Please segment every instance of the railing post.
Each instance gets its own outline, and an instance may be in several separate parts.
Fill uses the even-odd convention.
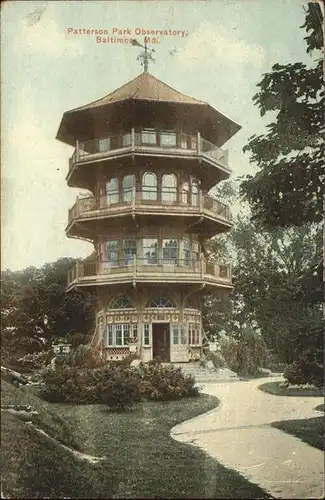
[[[199,201],[200,205],[200,209],[201,213],[203,213],[204,207],[204,197],[202,189],[200,189],[199,192],[199,197],[200,197]]]
[[[134,254],[133,259],[133,277],[135,280],[137,273],[137,258]]]
[[[197,132],[197,154],[199,155],[201,151],[201,139],[200,132]]]
[[[131,148],[133,152],[135,149],[135,131],[133,127],[131,130]]]
[[[206,262],[205,260],[201,258],[201,266],[200,264],[201,270],[201,277],[203,280],[204,272],[204,267],[206,266]]]
[[[132,208],[135,209],[136,201],[136,188],[137,187],[133,186],[132,191]]]
[[[76,140],[76,146],[75,151],[76,157],[76,161],[79,161],[79,155],[80,149],[79,142],[80,141]]]
[[[78,280],[79,276],[79,263],[77,263],[76,266],[76,280]]]
[[[76,216],[77,218],[80,214],[79,207],[79,196],[77,196],[76,201]]]

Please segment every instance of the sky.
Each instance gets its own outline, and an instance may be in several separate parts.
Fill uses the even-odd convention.
[[[249,156],[241,151],[250,136],[263,133],[269,118],[261,116],[251,100],[263,73],[269,72],[274,63],[284,64],[299,61],[310,63],[310,57],[306,53],[301,26],[304,22],[304,0],[274,0],[270,2],[259,0],[170,1],[166,0],[138,1],[92,1],[51,2],[33,1],[8,1],[2,3],[1,21],[2,97],[2,130],[1,149],[2,171],[2,269],[18,270],[30,266],[39,266],[62,257],[84,257],[92,253],[92,244],[74,239],[68,239],[65,234],[69,208],[73,205],[80,190],[68,187],[65,179],[68,169],[68,158],[73,154],[73,148],[57,141],[55,137],[64,112],[103,97],[141,73],[142,69],[138,60],[139,49],[126,44],[96,43],[96,35],[76,35],[69,33],[69,29],[107,30],[112,37],[114,29],[131,30],[132,36],[143,42],[143,36],[135,34],[135,29],[161,29],[187,31],[189,36],[160,36],[160,43],[154,44],[156,62],[148,67],[151,73],[180,92],[207,102],[243,127],[226,145],[234,178],[257,171],[249,162]]]

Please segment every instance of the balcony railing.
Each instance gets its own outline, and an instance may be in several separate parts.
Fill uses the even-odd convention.
[[[174,212],[178,210],[183,213],[189,212],[200,213],[207,211],[224,220],[230,222],[231,216],[229,207],[218,200],[208,195],[204,195],[194,194],[190,195],[188,191],[175,191],[168,190],[158,193],[152,189],[137,191],[133,188],[129,189],[125,189],[121,192],[117,191],[112,191],[103,196],[97,198],[93,197],[77,198],[76,202],[70,210],[69,208],[68,217],[69,223],[75,219],[80,217],[85,218],[105,214],[114,214],[118,211],[128,207],[135,209],[144,206],[150,212],[149,208],[163,212]]]
[[[128,132],[97,139],[81,142],[77,141],[75,150],[69,161],[69,172],[72,170],[75,163],[111,157],[126,154],[132,152],[139,152],[143,151],[155,153],[168,153],[173,155],[190,156],[201,156],[219,165],[229,171],[228,162],[228,151],[218,147],[201,137],[199,133],[192,135],[169,131],[164,132],[151,129],[145,129],[137,131],[133,128]]]
[[[90,261],[76,264],[68,273],[68,286],[79,283],[97,283],[114,281],[115,282],[126,278],[132,280],[140,279],[142,278],[147,279],[151,277],[155,280],[159,279],[160,281],[174,279],[182,281],[194,279],[210,279],[231,284],[231,265],[219,264],[202,260],[162,259],[151,256],[147,258],[140,258],[133,256],[124,259],[113,261]]]

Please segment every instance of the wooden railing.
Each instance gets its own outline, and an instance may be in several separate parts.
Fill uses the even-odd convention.
[[[75,150],[72,156],[69,160],[69,173],[73,168],[75,163],[113,156],[130,152],[134,152],[144,150],[149,150],[153,152],[161,152],[165,151],[171,154],[192,155],[198,155],[203,156],[229,171],[228,162],[228,151],[222,149],[211,143],[200,136],[200,133],[190,135],[176,132],[166,132],[149,129],[143,129],[137,132],[133,127],[130,131],[120,134],[81,142],[77,141]]]
[[[158,192],[144,189],[140,191],[131,188],[123,190],[122,192],[112,191],[105,195],[97,198],[91,197],[78,198],[72,208],[69,209],[68,216],[69,223],[73,220],[79,217],[94,217],[96,211],[110,213],[108,212],[116,213],[116,208],[120,207],[131,206],[135,208],[142,205],[165,209],[167,207],[171,210],[178,208],[185,213],[187,209],[191,212],[199,212],[208,211],[224,219],[229,222],[231,219],[230,207],[209,195],[195,194],[191,195],[186,191],[178,191],[172,192],[171,190]]]
[[[231,266],[227,264],[219,264],[202,260],[163,259],[152,257],[144,258],[134,257],[112,261],[89,261],[76,264],[68,273],[68,285],[84,281],[91,277],[95,283],[104,279],[108,281],[112,278],[118,278],[118,276],[127,275],[134,279],[144,277],[150,275],[154,278],[159,275],[159,281],[165,277],[169,278],[173,275],[181,277],[192,276],[199,278],[210,277],[227,282],[231,282]]]

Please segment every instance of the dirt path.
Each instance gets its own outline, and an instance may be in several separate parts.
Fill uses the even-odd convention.
[[[313,409],[324,400],[320,397],[287,397],[271,395],[261,391],[256,387],[265,381],[265,378],[248,381],[203,385],[203,392],[217,396],[221,400],[221,404],[217,409],[174,427],[171,432],[172,437],[176,440],[200,447],[227,467],[236,470],[252,482],[257,484],[276,498],[324,498],[324,453],[292,436],[270,426],[273,421],[309,418],[322,415]],[[272,381],[283,380],[279,378],[272,378]]]

